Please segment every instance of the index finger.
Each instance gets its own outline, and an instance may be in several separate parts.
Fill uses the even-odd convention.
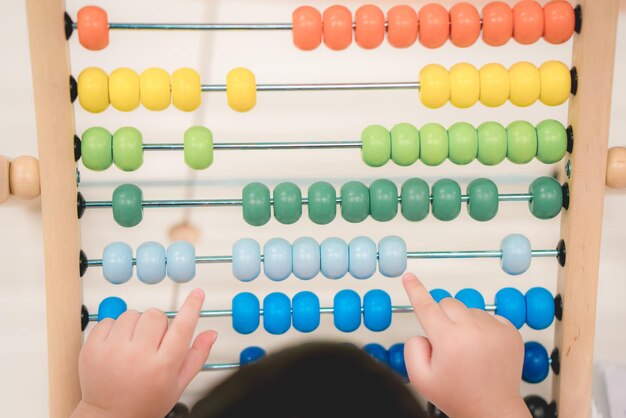
[[[451,322],[439,305],[433,298],[429,292],[414,274],[410,273],[405,273],[402,278],[403,285],[408,296],[417,318],[428,337],[431,337],[439,332]]]
[[[204,292],[200,289],[195,289],[189,295],[181,307],[166,333],[159,349],[167,354],[179,359],[182,363],[191,343],[205,297]]]

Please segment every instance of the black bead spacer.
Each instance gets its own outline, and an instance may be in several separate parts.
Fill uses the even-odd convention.
[[[562,321],[563,309],[563,303],[562,296],[558,293],[554,299],[555,314],[555,318],[560,321],[561,319]]]
[[[551,362],[551,367],[553,372],[557,375],[560,373],[560,357],[558,348],[555,348],[552,352],[550,356]]]
[[[550,412],[549,418],[556,418],[558,417],[558,413],[556,401],[552,401],[549,405],[549,414]]]
[[[573,152],[574,140],[574,133],[573,128],[571,125],[566,128],[567,142],[567,152],[571,154]]]
[[[571,94],[575,96],[577,94],[578,86],[578,76],[576,67],[574,67],[570,70],[571,82]]]
[[[188,408],[185,404],[181,403],[176,403],[172,410],[167,414],[165,418],[186,418],[189,414],[190,413]]]
[[[565,210],[569,209],[570,199],[570,191],[568,183],[564,183],[561,188],[562,188],[562,206]]]
[[[70,75],[69,83],[70,85],[70,94],[71,102],[74,103],[78,95],[76,79],[72,76]]]
[[[78,219],[81,219],[85,211],[86,207],[85,199],[84,198],[81,192],[77,192],[77,211]]]
[[[575,20],[575,25],[574,29],[577,34],[581,34],[583,16],[582,13],[582,9],[580,5],[578,5],[574,8]]]
[[[74,23],[71,18],[67,12],[65,12],[64,15],[64,20],[65,36],[67,41],[71,36],[73,32],[73,27]]]
[[[85,331],[86,328],[89,322],[89,313],[85,305],[82,305],[81,312],[81,331]]]
[[[79,254],[79,268],[81,278],[86,272],[88,268],[88,259],[86,254],[82,249]]]
[[[74,135],[74,158],[76,162],[80,159],[82,154],[81,147],[81,141],[78,135]]]
[[[551,402],[549,405],[541,396],[535,395],[529,395],[523,398],[525,403],[528,408],[530,413],[533,418],[556,418],[555,411],[556,413],[556,406],[554,402]]]
[[[562,267],[564,267],[566,262],[566,247],[565,243],[563,239],[561,239],[558,244],[556,248],[558,252],[557,259],[559,263]]]

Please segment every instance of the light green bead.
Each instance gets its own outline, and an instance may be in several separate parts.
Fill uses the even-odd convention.
[[[138,225],[141,221],[143,217],[142,192],[140,188],[133,184],[124,184],[119,186],[114,190],[112,198],[112,210],[114,219],[120,226],[127,227],[132,227]]]
[[[390,134],[388,130],[382,126],[378,125],[371,125],[364,129],[361,135],[362,147],[362,160],[368,165],[372,167],[378,167],[382,166],[388,162],[391,156],[391,143]]]
[[[507,128],[508,143],[507,158],[512,162],[518,164],[525,164],[533,160],[537,154],[537,133],[533,125],[526,121],[517,121],[511,123]]]
[[[555,120],[544,120],[537,125],[536,128],[538,142],[537,147],[537,159],[543,163],[550,164],[558,162],[565,156],[567,149],[567,133],[565,127],[559,122]]]
[[[111,166],[113,162],[112,140],[112,136],[110,132],[104,128],[100,127],[93,127],[86,130],[83,134],[81,142],[81,152],[83,165],[90,170],[99,171],[105,170]]]
[[[184,138],[184,158],[186,165],[195,170],[202,170],[208,168],[213,162],[213,134],[208,128],[201,126],[193,126],[185,131]]]
[[[124,127],[117,130],[113,135],[112,143],[113,157],[113,161],[118,168],[124,171],[133,171],[138,169],[143,163],[143,152],[142,135],[140,131],[132,127]]]
[[[419,159],[420,149],[420,137],[419,130],[413,125],[406,123],[401,123],[394,126],[391,131],[391,157],[396,164],[402,166],[408,166],[413,164]]]
[[[398,207],[398,190],[396,184],[387,179],[378,179],[371,184],[369,189],[370,199],[370,214],[372,218],[378,221],[385,222],[392,220],[397,215]]]
[[[490,166],[496,165],[500,163],[506,158],[508,145],[506,129],[500,124],[496,122],[485,122],[479,126],[477,130],[478,136],[478,151],[477,158],[482,164]]]
[[[451,162],[460,165],[465,165],[470,163],[476,159],[478,152],[478,135],[476,130],[470,123],[460,122],[452,125],[448,128],[449,148],[449,158]]]
[[[449,147],[448,134],[446,130],[442,125],[434,123],[428,123],[421,128],[420,133],[420,158],[425,165],[432,166],[437,166],[444,162],[448,157]]]
[[[273,193],[274,216],[277,221],[283,224],[292,224],[298,221],[302,214],[302,196],[300,188],[296,184],[289,182],[285,182],[276,186]]]

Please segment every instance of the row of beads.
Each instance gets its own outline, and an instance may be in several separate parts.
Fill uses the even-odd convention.
[[[543,37],[548,43],[559,44],[566,42],[573,34],[576,23],[575,11],[567,1],[553,1],[542,7],[538,2],[525,0],[517,3],[513,8],[501,1],[488,2],[482,9],[482,19],[476,7],[467,3],[456,4],[448,11],[441,5],[432,3],[424,6],[418,12],[409,5],[397,5],[389,10],[386,22],[383,10],[373,5],[366,5],[358,8],[353,19],[350,10],[344,6],[336,5],[327,8],[322,15],[316,8],[303,6],[295,10],[292,17],[293,43],[302,50],[312,50],[318,47],[323,40],[326,46],[333,50],[343,50],[350,46],[354,35],[356,43],[364,49],[372,49],[381,45],[387,32],[388,43],[397,48],[406,48],[418,41],[427,48],[439,48],[449,39],[456,47],[469,47],[477,41],[482,31],[482,38],[487,45],[502,46],[512,38],[524,45],[535,43]]]

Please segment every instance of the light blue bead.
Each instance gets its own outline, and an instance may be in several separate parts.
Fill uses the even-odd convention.
[[[243,238],[235,242],[232,249],[232,270],[234,277],[244,282],[248,282],[253,280],[259,276],[261,269],[261,250],[258,242],[249,238]]]
[[[293,272],[296,277],[303,280],[308,280],[313,278],[319,274],[321,261],[320,258],[320,246],[313,238],[307,237],[298,238],[292,245],[293,261]]]
[[[485,310],[485,301],[481,293],[474,289],[467,288],[459,291],[455,296],[455,298],[463,303],[468,308],[472,308],[476,309]]]
[[[352,332],[359,328],[361,324],[361,298],[355,291],[347,289],[337,293],[334,298],[334,308],[333,312],[334,324],[336,328],[343,332]]]
[[[368,237],[361,236],[352,239],[349,245],[349,271],[352,276],[358,279],[367,279],[373,276],[376,271],[377,263],[377,252],[376,243]]]
[[[98,312],[98,321],[102,321],[103,319],[108,318],[116,319],[123,313],[127,310],[127,306],[125,302],[121,299],[117,297],[108,297],[103,300],[99,305]]]
[[[389,365],[389,354],[387,350],[381,345],[376,343],[370,343],[363,347],[364,351],[375,359],[386,365]]]
[[[553,296],[547,289],[539,287],[529,289],[525,295],[526,305],[526,322],[531,329],[541,330],[550,326],[554,320],[555,314],[555,304]]]
[[[314,293],[307,291],[298,292],[293,298],[292,303],[293,326],[297,330],[304,333],[311,332],[318,328],[320,321],[320,303],[318,298]]]
[[[506,318],[518,329],[522,327],[526,320],[526,303],[524,295],[518,290],[514,288],[504,288],[497,292],[495,298],[496,310],[496,314]]]
[[[248,347],[241,351],[240,356],[240,365],[243,366],[257,361],[266,356],[266,352],[261,348],[256,346]]]
[[[511,234],[504,238],[501,244],[502,257],[501,258],[501,266],[502,270],[511,275],[518,275],[527,271],[530,266],[532,258],[530,241],[524,236],[520,234]]]
[[[379,270],[381,274],[387,277],[399,277],[406,271],[407,265],[407,247],[405,242],[402,238],[395,236],[388,236],[379,241],[378,248]]]
[[[281,281],[290,276],[293,270],[292,262],[293,262],[292,248],[290,243],[284,239],[280,238],[273,238],[265,243],[263,251],[264,253],[264,274],[270,279],[274,281]]]
[[[108,281],[114,284],[121,284],[127,282],[132,276],[133,261],[132,250],[128,244],[121,242],[115,242],[108,245],[104,248],[102,260],[103,274]]]
[[[146,242],[137,247],[136,262],[137,275],[140,281],[147,284],[155,284],[160,282],[166,277],[166,250],[162,245],[156,242]]]
[[[540,383],[549,375],[549,356],[546,349],[540,344],[537,342],[531,341],[525,343],[524,347],[525,349],[522,378],[526,383]]]
[[[232,301],[232,326],[235,331],[241,334],[249,334],[255,331],[258,327],[260,323],[260,304],[258,299],[254,294],[247,292],[242,292],[235,296]]]
[[[404,343],[398,343],[393,345],[389,349],[389,364],[392,370],[394,371],[404,379],[402,380],[408,381],[408,373],[406,367],[404,353]]]
[[[191,243],[184,241],[179,241],[170,245],[167,250],[167,274],[170,279],[177,283],[184,283],[189,281],[194,278],[196,273],[195,248]]]
[[[444,289],[440,289],[436,288],[438,289],[431,289],[430,293],[434,300],[438,303],[443,299],[448,297],[452,297],[450,293]]]
[[[368,291],[364,296],[363,301],[363,322],[367,329],[377,332],[383,331],[390,326],[392,317],[392,308],[390,296],[385,292],[378,289]]]
[[[288,331],[291,325],[291,304],[288,296],[282,293],[276,292],[268,294],[264,299],[263,304],[263,324],[266,331],[271,334],[276,335],[283,334]]]
[[[339,238],[332,237],[324,240],[321,244],[320,250],[321,252],[321,271],[324,276],[330,279],[338,279],[343,277],[347,274],[349,266],[349,252],[347,243]]]

